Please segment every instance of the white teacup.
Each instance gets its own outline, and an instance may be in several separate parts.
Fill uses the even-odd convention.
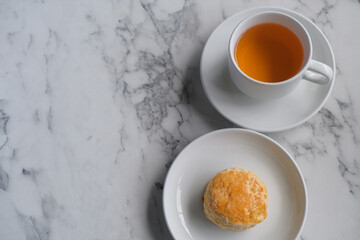
[[[332,80],[333,70],[327,65],[312,59],[312,44],[309,34],[303,25],[291,16],[278,12],[269,11],[251,16],[239,23],[233,31],[231,35],[228,47],[228,64],[230,76],[235,84],[243,93],[256,99],[265,100],[275,99],[284,96],[292,91],[302,79],[310,81],[319,84],[326,84]],[[243,72],[238,65],[235,59],[235,48],[239,39],[249,28],[262,23],[274,23],[279,24],[289,29],[296,34],[302,45],[304,53],[301,68],[293,77],[279,82],[263,82],[250,77]]]

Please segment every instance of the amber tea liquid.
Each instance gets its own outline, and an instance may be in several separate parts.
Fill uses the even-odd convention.
[[[265,23],[256,25],[247,30],[239,39],[235,49],[235,59],[240,69],[248,76],[259,81],[272,83],[286,80],[294,76],[301,70],[304,57],[304,51],[301,43],[298,37],[289,29],[281,25],[273,23]]]

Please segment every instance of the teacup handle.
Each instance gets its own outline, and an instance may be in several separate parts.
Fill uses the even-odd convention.
[[[323,63],[319,62],[315,60],[310,60],[310,64],[308,69],[305,72],[303,76],[303,79],[307,80],[314,83],[321,84],[326,84],[332,80],[333,70],[327,65]]]

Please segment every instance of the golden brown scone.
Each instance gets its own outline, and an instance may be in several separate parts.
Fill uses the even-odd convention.
[[[205,192],[203,205],[205,213],[208,219],[222,228],[227,229],[242,231],[252,227],[261,222],[266,218],[267,214],[268,196],[266,186],[255,174],[250,171],[243,170],[238,168],[230,168],[218,173],[208,184]]]

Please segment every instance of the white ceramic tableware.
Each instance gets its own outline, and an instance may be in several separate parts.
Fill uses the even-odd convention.
[[[287,9],[274,7],[261,7],[248,9],[235,14],[222,22],[213,32],[206,43],[203,52],[200,65],[201,81],[205,92],[210,102],[218,112],[230,121],[240,126],[262,132],[276,132],[290,129],[299,125],[308,120],[320,110],[330,95],[335,82],[335,71],[336,67],[334,55],[331,46],[325,36],[313,22],[307,18],[293,11]],[[240,22],[250,16],[267,11],[273,11],[282,12],[296,19],[305,27],[311,38],[313,49],[313,59],[326,64],[334,70],[331,81],[326,85],[314,84],[308,81],[301,81],[296,88],[284,97],[269,101],[261,101],[248,96],[239,91],[232,81],[229,75],[227,57],[228,59],[228,44],[231,33]]]
[[[301,173],[295,161],[285,149],[269,137],[253,131],[241,129],[221,129],[207,134],[193,141],[177,156],[170,169],[165,181],[163,193],[163,205],[165,217],[170,231],[174,239],[183,240],[264,240],[270,239],[283,240],[292,240],[299,236],[305,220],[307,211],[307,197],[305,183]],[[202,197],[208,181],[220,171],[232,167],[237,167],[252,171],[265,183],[268,191],[268,216],[264,221],[253,228],[242,232],[221,229],[206,218],[202,203]]]
[[[235,28],[230,37],[228,48],[228,63],[230,75],[235,85],[244,93],[257,99],[266,100],[279,98],[291,92],[297,85],[303,79],[319,84],[325,84],[332,80],[333,70],[328,65],[312,59],[313,48],[309,34],[304,26],[294,18],[284,13],[273,11],[267,11],[255,14],[241,21]],[[289,79],[273,83],[265,82],[257,80],[245,74],[238,65],[235,58],[235,49],[239,40],[247,30],[255,26],[264,23],[272,23],[279,24],[289,29],[296,34],[302,45],[304,53],[303,61],[300,71],[295,75]]]

